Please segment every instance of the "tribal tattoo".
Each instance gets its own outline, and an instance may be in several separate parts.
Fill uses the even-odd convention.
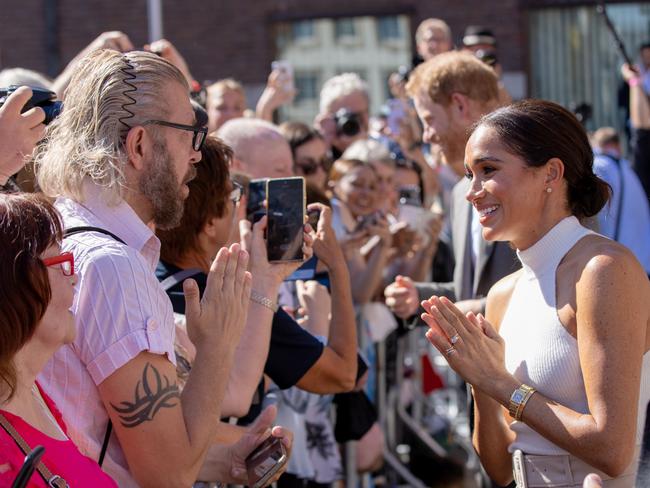
[[[122,425],[128,428],[136,427],[144,422],[153,420],[153,418],[161,408],[172,408],[176,406],[180,397],[179,389],[176,383],[171,384],[168,378],[160,373],[153,365],[147,363],[143,371],[142,380],[137,383],[135,390],[135,402],[122,401],[119,407],[111,403],[111,407],[118,412]]]

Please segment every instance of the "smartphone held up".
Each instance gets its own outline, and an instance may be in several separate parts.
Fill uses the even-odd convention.
[[[269,261],[300,261],[304,259],[302,248],[303,244],[303,233],[305,221],[305,182],[303,177],[294,177],[290,178],[268,179],[266,185],[267,241],[267,252]]]

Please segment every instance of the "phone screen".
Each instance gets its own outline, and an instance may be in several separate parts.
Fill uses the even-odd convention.
[[[259,220],[265,213],[264,202],[266,199],[266,185],[267,179],[255,179],[250,181],[249,186],[247,205],[247,219],[253,223]]]
[[[267,214],[268,218],[267,229],[267,252],[269,261],[303,261],[302,247],[303,241],[303,230],[305,215],[305,186],[303,177],[293,177],[295,178],[269,179],[267,183]]]
[[[269,437],[256,448],[245,460],[249,486],[254,487],[263,486],[283,465],[287,461],[286,451],[280,439],[275,437]]]

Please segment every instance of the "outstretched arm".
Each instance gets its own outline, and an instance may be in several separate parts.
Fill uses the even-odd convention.
[[[321,212],[314,244],[314,253],[328,268],[331,285],[332,312],[329,341],[318,360],[297,383],[298,387],[311,392],[323,394],[350,391],[355,387],[357,367],[357,348],[356,325],[349,275],[343,254],[331,226],[331,211],[328,207],[318,204],[311,204],[308,209],[317,209]]]

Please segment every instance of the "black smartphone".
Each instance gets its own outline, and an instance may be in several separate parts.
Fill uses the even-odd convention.
[[[267,197],[267,253],[269,261],[300,261],[304,259],[302,250],[303,240],[303,232],[305,220],[305,183],[303,177],[293,177],[291,178],[269,179],[267,183],[266,193]]]
[[[286,281],[307,280],[311,280],[315,278],[316,274],[316,268],[318,261],[317,256],[313,256],[306,261],[296,270],[288,277],[284,280]]]
[[[261,443],[245,460],[249,487],[254,488],[260,488],[266,485],[269,481],[284,465],[288,459],[285,448],[280,439],[276,437],[271,436]]]
[[[266,194],[266,190],[267,178],[261,179],[254,179],[250,181],[248,189],[247,211],[247,219],[253,223],[257,222],[262,216],[266,214],[265,206]]]

